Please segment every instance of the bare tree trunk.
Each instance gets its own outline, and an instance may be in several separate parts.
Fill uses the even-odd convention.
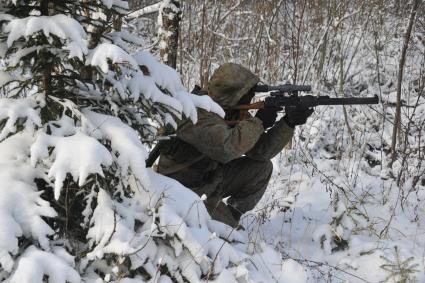
[[[413,0],[408,27],[405,34],[399,66],[397,86],[397,92],[396,111],[394,124],[392,136],[391,150],[392,154],[389,166],[391,168],[396,157],[396,153],[397,135],[400,134],[401,122],[401,88],[403,77],[404,68],[407,50],[410,39],[411,33],[415,19],[416,13],[420,4],[421,0]]]
[[[294,68],[293,83],[296,84],[297,82],[299,69],[300,49],[301,48],[300,43],[300,39],[302,31],[303,24],[304,18],[304,14],[306,7],[306,1],[303,1],[300,13],[299,22],[298,26],[296,28],[296,32],[297,32],[294,45],[293,54]],[[294,7],[294,21],[296,18],[296,7]]]
[[[52,90],[51,85],[51,79],[52,67],[50,62],[49,61],[49,53],[45,51],[41,51],[39,56],[45,62],[43,68],[43,72],[42,81],[43,89],[46,95],[50,95]],[[41,1],[40,6],[41,14],[44,16],[49,16],[49,6],[51,5],[50,0],[43,0],[45,1]]]
[[[204,79],[209,79],[209,78],[211,70],[212,57],[213,59],[215,52],[216,54],[216,45],[217,37],[215,33],[219,25],[220,18],[221,14],[221,5],[219,1],[217,7],[217,8],[214,12],[214,16],[212,20],[213,20],[211,33],[211,37],[209,41],[210,51],[208,58],[208,65],[206,68],[205,72]]]
[[[206,4],[204,1],[202,8],[202,19],[201,30],[200,43],[199,43],[201,51],[200,60],[200,72],[199,70],[200,78],[200,86],[204,88],[207,78],[204,77],[204,72],[206,59],[204,55],[205,55],[205,47],[206,49],[205,43],[206,35],[205,28],[206,30],[207,12]]]
[[[176,68],[177,64],[178,38],[179,38],[179,28],[181,17],[181,0],[170,0],[165,5],[161,6],[159,16],[162,24],[160,28],[161,44],[160,55],[163,62],[173,68]]]
[[[344,68],[342,50],[340,52],[340,63],[339,61],[340,66],[339,85],[339,95],[342,97],[344,97],[344,82],[345,84],[344,77]],[[345,122],[349,136],[351,140],[351,143],[354,143],[354,136],[353,132],[349,123],[347,110],[345,105],[343,105],[343,113]]]

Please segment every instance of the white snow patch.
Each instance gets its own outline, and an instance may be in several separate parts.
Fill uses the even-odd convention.
[[[21,282],[36,283],[43,282],[43,278],[46,274],[49,278],[49,282],[62,283],[70,282],[73,283],[78,283],[82,281],[77,271],[71,266],[67,260],[58,255],[42,251],[33,246],[29,246],[19,259],[17,268],[10,280],[11,283],[23,283]]]
[[[41,30],[46,37],[49,37],[51,34],[68,41],[68,45],[64,48],[70,51],[70,57],[76,56],[82,60],[82,55],[87,53],[88,49],[87,50],[86,34],[82,26],[74,19],[62,14],[58,14],[53,16],[32,16],[20,19],[13,19],[5,26],[5,32],[9,34],[7,40],[8,47],[11,47],[14,42],[23,36],[26,40]]]
[[[77,181],[79,186],[83,186],[89,174],[96,173],[103,177],[102,165],[109,166],[112,164],[112,157],[109,151],[99,142],[95,139],[79,132],[72,136],[66,137],[61,137],[49,136],[42,132],[39,132],[35,141],[31,148],[31,164],[35,167],[38,161],[49,157],[49,147],[54,147],[51,157],[53,162],[50,168],[48,176],[55,179],[55,199],[59,199],[61,189],[67,173],[71,174],[74,180]]]

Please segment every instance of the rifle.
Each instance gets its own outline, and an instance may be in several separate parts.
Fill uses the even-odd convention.
[[[285,84],[283,85],[273,86],[263,85],[259,85],[254,88],[254,92],[270,92],[270,95],[266,97],[264,101],[243,105],[237,105],[227,109],[232,110],[239,110],[241,120],[245,119],[249,117],[248,110],[255,109],[260,109],[274,107],[272,108],[291,107],[296,107],[309,108],[324,105],[355,105],[378,104],[379,100],[378,96],[361,98],[355,97],[332,98],[328,96],[316,96],[308,95],[298,96],[298,92],[310,92],[312,89],[310,85],[299,85]],[[227,121],[229,125],[235,124],[239,121]]]
[[[243,105],[237,105],[231,108],[226,108],[229,110],[240,110],[240,120],[236,121],[225,121],[230,126],[234,125],[245,119],[250,117],[248,110],[253,109],[259,109],[273,107],[273,108],[280,107],[298,107],[309,108],[321,105],[353,105],[378,104],[379,102],[378,96],[361,98],[352,97],[336,98],[332,98],[328,96],[314,96],[310,95],[298,96],[298,92],[310,92],[312,89],[310,85],[300,85],[286,84],[275,86],[263,85],[257,85],[254,89],[255,92],[270,92],[270,94],[264,101]],[[146,166],[151,167],[158,157],[160,153],[160,148],[164,141],[159,141],[149,155],[148,159],[146,161]],[[194,89],[193,94],[200,90],[200,87]]]

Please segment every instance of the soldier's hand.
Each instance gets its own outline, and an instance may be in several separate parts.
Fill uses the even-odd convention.
[[[263,123],[263,128],[266,129],[273,126],[276,121],[277,116],[277,112],[282,109],[278,107],[270,107],[272,108],[267,108],[259,109],[256,114],[255,117],[259,118]]]
[[[285,114],[284,118],[283,118],[288,125],[293,128],[298,125],[300,125],[305,124],[309,116],[314,112],[314,108],[296,107],[285,107]]]

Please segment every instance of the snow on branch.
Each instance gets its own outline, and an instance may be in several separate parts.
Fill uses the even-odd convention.
[[[0,264],[6,271],[11,272],[14,262],[12,255],[18,254],[18,237],[24,236],[30,239],[35,239],[45,249],[49,249],[49,241],[48,236],[55,233],[41,217],[53,217],[57,216],[56,212],[51,208],[48,202],[40,198],[40,192],[38,192],[32,180],[39,175],[36,170],[27,165],[23,165],[19,162],[0,162],[0,260]],[[5,145],[1,143],[0,151]]]
[[[105,78],[113,85],[116,92],[120,95],[121,99],[131,98],[136,102],[140,97],[141,93],[145,99],[149,99],[153,102],[158,102],[174,109],[190,118],[193,122],[197,122],[197,112],[196,107],[202,108],[208,111],[214,112],[223,117],[224,117],[224,110],[208,96],[201,96],[190,94],[183,85],[180,77],[176,71],[170,67],[157,61],[149,52],[139,52],[132,56],[121,48],[113,44],[107,43],[103,43],[91,52],[87,59],[86,64],[99,67],[104,74]],[[123,65],[121,69],[122,75],[117,78],[109,73],[110,63]],[[165,94],[158,86],[170,94],[171,96]],[[140,68],[145,68],[144,74]]]
[[[126,30],[122,30],[120,31],[115,31],[106,35],[105,37],[109,39],[112,43],[120,47],[121,48],[126,49],[130,48],[135,45],[138,46],[143,46],[144,44],[144,40],[136,35]]]
[[[141,248],[146,248],[149,243],[150,237],[152,233],[148,230],[136,232],[134,228],[136,218],[140,221],[145,220],[141,211],[137,204],[137,200],[133,198],[127,198],[123,197],[122,201],[118,202],[112,199],[110,195],[104,190],[100,188],[97,198],[97,205],[92,216],[91,221],[92,226],[88,232],[87,237],[90,241],[90,245],[96,245],[92,251],[87,254],[87,260],[101,259],[107,254],[129,255],[137,253]]]
[[[82,281],[77,271],[73,268],[74,264],[73,259],[64,249],[57,248],[54,254],[40,250],[34,246],[30,246],[19,259],[19,264],[11,279],[10,283],[33,282],[43,282],[44,276],[48,276],[49,282],[62,283],[70,282],[71,283],[78,283]]]
[[[39,160],[49,157],[49,147],[54,147],[52,155],[53,162],[50,168],[48,176],[55,179],[54,194],[57,201],[60,195],[60,191],[67,174],[68,173],[72,175],[74,181],[78,181],[78,186],[83,186],[89,174],[97,173],[103,177],[102,165],[109,166],[112,164],[112,157],[109,151],[99,141],[80,132],[78,132],[74,135],[66,137],[58,137],[50,136],[40,132],[37,136],[36,140],[31,147],[31,162],[34,167]]]
[[[32,143],[33,139],[32,133],[27,132],[23,131],[18,133],[17,133],[0,142],[0,162],[6,162],[25,161],[27,160],[30,152],[29,148]]]
[[[0,98],[0,121],[7,120],[0,132],[0,141],[6,138],[9,134],[17,132],[16,124],[19,118],[25,119],[25,127],[32,130],[34,127],[34,125],[41,126],[41,120],[39,116],[39,111],[35,109],[39,106],[36,101],[32,98],[13,99],[5,98]]]
[[[90,65],[99,67],[103,71],[101,72],[107,73],[109,69],[108,61],[110,60],[114,65],[115,63],[122,64],[126,64],[133,68],[137,68],[137,63],[134,58],[121,48],[113,44],[108,43],[104,43],[99,45],[92,51],[90,53],[86,61],[86,65]]]
[[[69,44],[63,48],[70,51],[69,57],[77,57],[82,60],[83,55],[88,52],[86,39],[86,33],[80,23],[73,19],[62,14],[51,16],[32,16],[20,19],[13,19],[5,26],[5,32],[8,33],[7,42],[8,47],[11,47],[14,42],[23,36],[27,40],[28,38],[41,31],[47,37],[54,35],[69,42]]]
[[[147,175],[145,165],[145,160],[147,157],[147,151],[145,147],[141,142],[139,137],[133,129],[121,121],[119,118],[107,115],[96,113],[92,111],[86,110],[83,113],[93,126],[94,130],[90,131],[92,135],[102,139],[106,139],[110,141],[112,150],[117,154],[113,156],[121,170],[122,176],[127,176],[129,169],[144,186],[149,186],[149,178]]]
[[[138,10],[132,12],[127,15],[127,18],[131,20],[131,19],[138,18],[142,16],[158,12],[161,6],[162,2],[161,2],[148,6],[144,7]]]
[[[134,56],[139,65],[148,67],[150,76],[152,76],[156,83],[161,87],[168,90],[177,100],[179,100],[183,107],[183,113],[194,122],[197,122],[196,106],[212,112],[216,113],[222,117],[224,117],[224,110],[208,96],[198,96],[190,95],[183,85],[180,77],[176,71],[170,67],[157,61],[149,52],[144,51],[135,54]]]
[[[166,94],[159,89],[154,79],[149,76],[145,76],[139,68],[137,61],[129,54],[121,48],[113,44],[107,43],[103,43],[94,49],[89,55],[86,61],[86,65],[90,65],[99,67],[102,70],[104,78],[112,85],[114,89],[119,95],[121,99],[126,100],[130,97],[135,102],[139,100],[141,93],[145,99],[149,99],[153,102],[158,102],[174,109],[179,113],[183,112],[180,101]],[[116,64],[121,64],[121,75],[117,76],[118,75],[109,70],[109,63]]]
[[[227,231],[226,226],[211,219],[204,205],[198,195],[192,191],[188,190],[176,181],[149,170],[148,171],[152,183],[151,192],[155,194],[142,199],[146,206],[152,203],[158,202],[157,216],[159,220],[157,228],[166,233],[169,237],[178,239],[172,243],[176,256],[182,258],[193,261],[193,267],[196,271],[199,267],[204,275],[213,263],[217,273],[231,265],[235,265],[242,261],[245,257],[242,253],[215,235],[210,230],[210,224],[218,231],[223,234]],[[227,235],[230,239],[240,239],[244,238],[235,231],[235,237],[230,237],[231,233]],[[192,278],[197,278],[197,272],[185,275]],[[184,198],[184,202],[180,201]],[[145,202],[149,200],[149,204]]]
[[[115,6],[116,7],[125,10],[129,8],[128,3],[128,1],[118,0],[101,0],[104,5],[109,9]]]
[[[165,94],[158,88],[155,81],[152,77],[143,75],[141,71],[134,73],[133,72],[133,76],[127,80],[121,82],[125,87],[129,89],[130,93],[130,98],[136,101],[140,98],[140,94],[143,94],[143,97],[152,101],[153,102],[157,102],[162,104],[173,108],[179,113],[183,112],[183,108],[180,100]]]
[[[114,232],[116,223],[115,214],[113,207],[113,202],[111,198],[106,191],[100,188],[97,197],[97,205],[93,213],[90,223],[92,226],[87,233],[87,237],[90,241],[91,245],[97,244],[97,249],[104,247],[108,242]]]
[[[0,87],[2,87],[9,83],[10,82],[16,80],[21,80],[24,78],[15,76],[14,75],[9,73],[9,72],[0,71]]]

